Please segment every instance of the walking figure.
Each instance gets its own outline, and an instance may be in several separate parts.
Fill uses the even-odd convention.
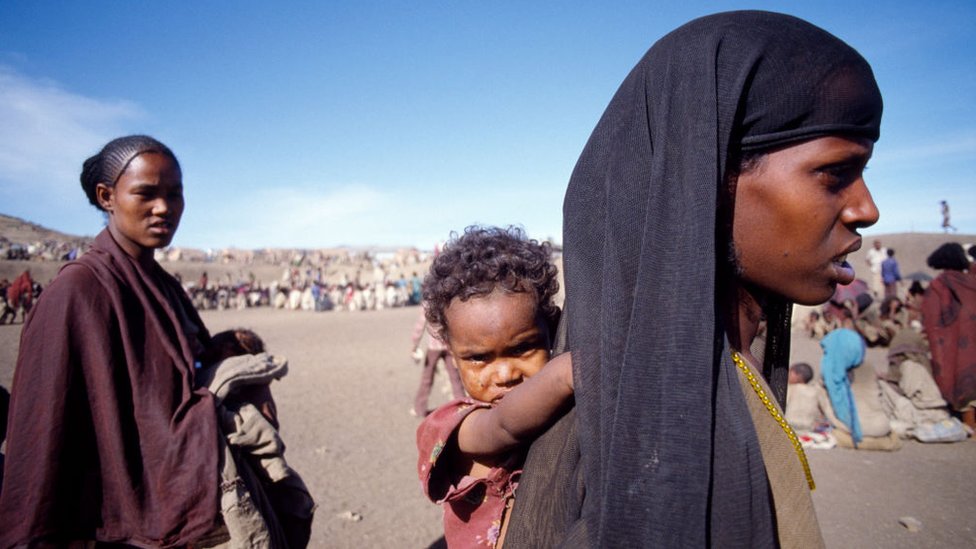
[[[947,201],[943,200],[939,203],[941,204],[942,218],[943,216],[942,227],[944,232],[948,233],[951,229],[954,233],[958,229],[950,224],[950,210]]]

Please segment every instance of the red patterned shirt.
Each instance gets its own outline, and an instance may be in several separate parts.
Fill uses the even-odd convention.
[[[450,549],[495,547],[501,530],[501,523],[506,505],[514,495],[524,458],[524,451],[518,450],[506,458],[501,465],[491,468],[486,476],[478,478],[451,469],[450,453],[459,451],[456,444],[456,433],[463,419],[472,411],[481,408],[490,408],[490,404],[466,398],[454,400],[442,406],[425,418],[417,430],[417,443],[419,452],[418,471],[424,493],[434,502],[443,505],[445,539]]]

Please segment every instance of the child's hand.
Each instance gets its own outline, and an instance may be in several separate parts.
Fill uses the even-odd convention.
[[[561,416],[574,393],[571,354],[567,352],[552,359],[536,374],[511,390],[493,408],[473,411],[462,422],[458,430],[457,443],[460,451],[469,456],[499,455],[519,445],[531,442],[537,435]]]

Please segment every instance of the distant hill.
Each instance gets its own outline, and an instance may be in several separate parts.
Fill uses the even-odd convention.
[[[59,241],[91,240],[93,237],[84,237],[60,232],[16,217],[0,214],[0,237],[3,237],[14,243],[28,244],[40,241],[52,240]]]
[[[57,231],[29,221],[0,213],[0,236],[14,243],[27,244],[48,240],[59,241],[92,241],[95,236],[85,236],[73,235]],[[392,253],[406,247],[386,244],[377,244],[365,246],[349,246],[343,245],[331,247],[316,248],[315,250],[326,252],[368,252],[373,255],[387,253]],[[197,248],[177,246],[190,255],[202,255],[204,251]],[[283,252],[295,252],[306,250],[308,248],[274,248]],[[255,250],[258,248],[236,247],[226,247],[227,251],[238,251]]]

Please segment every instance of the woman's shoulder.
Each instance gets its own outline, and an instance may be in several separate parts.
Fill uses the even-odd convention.
[[[62,293],[67,292],[72,293],[80,291],[96,291],[102,287],[101,283],[91,267],[79,261],[73,261],[63,266],[56,276],[44,291],[43,295],[50,293]]]
[[[25,337],[31,334],[40,335],[45,338],[54,337],[52,331],[60,333],[78,326],[87,326],[89,330],[93,324],[106,325],[111,315],[111,303],[106,290],[92,271],[82,265],[73,262],[63,267],[59,273],[43,291],[28,317],[24,330]]]
[[[72,262],[65,265],[42,293],[38,302],[38,307],[48,304],[63,310],[71,308],[80,303],[90,303],[103,300],[107,293],[105,286],[93,270],[78,262]]]

